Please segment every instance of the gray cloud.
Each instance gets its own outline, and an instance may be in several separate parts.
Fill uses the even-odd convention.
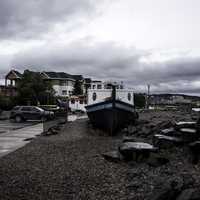
[[[139,50],[133,47],[127,48],[115,44],[111,42],[97,43],[90,43],[86,40],[82,40],[77,42],[66,45],[46,45],[27,51],[16,54],[12,59],[11,66],[15,67],[20,70],[28,68],[41,71],[46,70],[63,71],[74,74],[82,74],[86,77],[90,77],[108,80],[116,80],[123,81],[130,85],[138,91],[146,90],[146,84],[151,84],[152,92],[168,92],[199,93],[200,83],[195,83],[195,81],[200,81],[200,58],[188,57],[185,55],[181,58],[175,59],[161,63],[157,62],[151,63],[144,63],[140,62],[141,58],[148,56],[152,53],[150,52]]]
[[[95,11],[97,3],[91,0],[19,0],[0,0],[0,39],[6,39],[19,37],[22,38],[37,37],[42,33],[47,33],[49,29],[54,27],[55,23],[66,21],[70,23],[71,17],[77,15],[80,17],[84,15],[89,15]]]
[[[67,30],[75,30],[78,36],[80,21],[85,18],[90,21],[92,16],[96,16],[99,11],[99,5],[103,2],[108,1],[110,2],[114,0],[102,0],[100,1],[88,0],[0,0],[0,45],[2,44],[2,48],[10,43],[10,48],[16,48],[18,52],[14,54],[8,51],[0,53],[0,80],[11,68],[15,68],[21,71],[28,69],[40,71],[46,70],[63,71],[74,74],[82,74],[86,77],[90,77],[98,79],[113,80],[123,81],[130,85],[138,91],[146,91],[146,84],[151,84],[152,92],[168,92],[199,93],[200,85],[200,57],[190,57],[188,52],[180,53],[178,57],[164,62],[141,62],[142,58],[147,58],[152,55],[152,51],[145,51],[137,49],[133,47],[127,47],[111,42],[93,42],[90,37],[81,40],[77,40],[68,44],[59,44],[56,37],[60,32],[55,27],[59,22],[65,29],[65,36]],[[29,43],[28,43],[26,50],[19,51],[21,45],[26,47],[25,43],[31,39],[44,45],[37,45],[28,50]],[[27,39],[26,41],[20,41],[23,39]],[[4,39],[5,44],[1,43]]]

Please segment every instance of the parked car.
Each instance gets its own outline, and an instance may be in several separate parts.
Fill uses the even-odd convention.
[[[54,112],[50,111],[46,111],[41,108],[40,108],[36,106],[17,106],[13,108],[10,114],[10,119],[14,119],[17,122],[19,122],[27,120],[40,120],[45,121],[49,119],[53,119],[54,117]]]

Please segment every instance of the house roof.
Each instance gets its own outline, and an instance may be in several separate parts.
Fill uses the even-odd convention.
[[[19,72],[15,70],[13,70],[16,75],[20,78],[22,77],[22,74]]]
[[[91,78],[85,78],[84,81],[85,79],[85,83],[90,84],[92,82]]]
[[[82,75],[71,75],[67,73],[63,72],[54,72],[50,71],[52,72],[44,72],[49,78],[54,79],[70,79],[81,80],[83,79]]]
[[[5,77],[9,79],[9,78],[14,79],[22,78],[22,74],[19,72],[15,70],[11,70]]]

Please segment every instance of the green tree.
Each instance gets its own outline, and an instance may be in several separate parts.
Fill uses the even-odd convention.
[[[17,95],[18,103],[21,104],[26,104],[37,105],[38,103],[43,104],[47,104],[49,100],[49,99],[53,97],[54,91],[50,83],[44,81],[38,72],[34,72],[27,70],[24,71],[24,72],[21,80],[17,86],[18,96]]]
[[[138,93],[139,94],[135,93],[137,94],[134,94],[134,98],[135,106],[139,108],[144,108],[145,106],[145,95],[143,94]]]
[[[82,85],[80,81],[78,80],[76,80],[74,86],[73,95],[79,95],[83,94]]]

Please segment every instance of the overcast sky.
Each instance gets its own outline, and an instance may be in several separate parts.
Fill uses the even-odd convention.
[[[123,81],[137,91],[142,91],[146,90],[146,85],[151,83],[151,92],[163,92],[200,94],[200,11],[200,0],[85,0],[0,0],[0,69],[1,79],[11,69],[15,69],[23,72],[24,69],[44,71],[62,71],[74,74],[79,74],[97,79]]]

